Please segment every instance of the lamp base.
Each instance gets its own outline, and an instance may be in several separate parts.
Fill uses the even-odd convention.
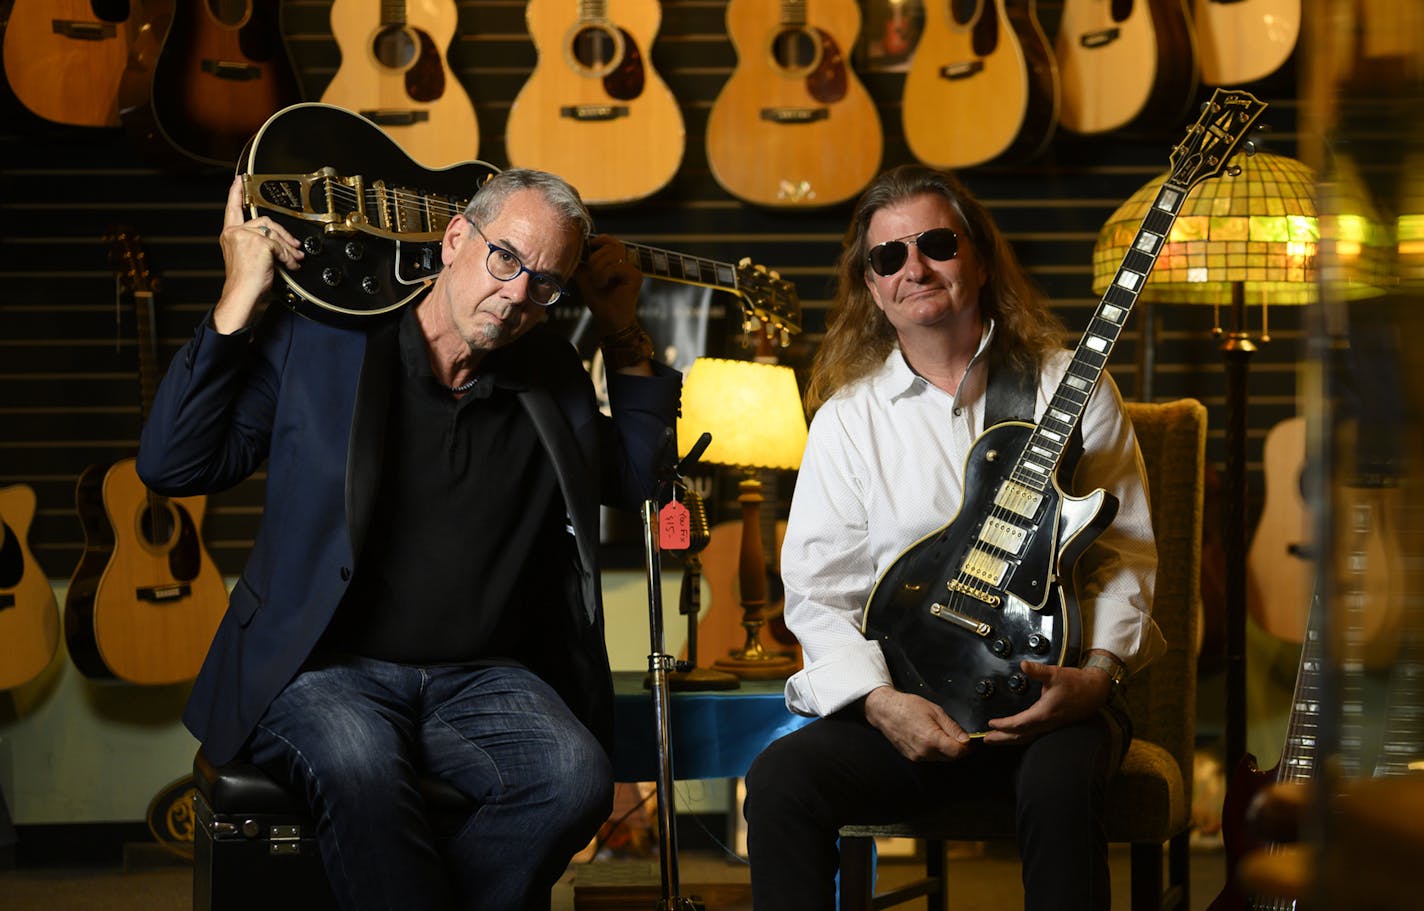
[[[714,668],[734,674],[739,678],[748,680],[783,679],[798,671],[802,665],[797,659],[783,655],[765,654],[754,656],[745,656],[734,654],[714,661]]]
[[[740,687],[741,678],[730,672],[716,670],[709,668],[695,667],[686,671],[671,671],[666,674],[669,689],[675,691],[711,691],[736,689]],[[643,684],[644,688],[651,688],[652,684],[651,674],[644,676]]]

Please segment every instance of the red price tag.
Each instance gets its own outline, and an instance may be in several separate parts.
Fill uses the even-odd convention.
[[[671,550],[687,550],[691,542],[690,517],[689,510],[681,501],[671,500],[661,510],[659,516],[659,544],[661,548]]]

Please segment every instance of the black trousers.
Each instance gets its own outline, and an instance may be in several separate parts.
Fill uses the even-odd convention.
[[[1125,752],[1131,729],[1125,714],[1114,706],[1083,722],[1050,733],[1023,747],[993,747],[977,742],[970,756],[955,762],[910,762],[854,708],[820,719],[772,743],[753,764],[746,777],[747,795],[745,803],[754,905],[757,911],[829,910],[836,908],[834,879],[839,865],[838,828],[846,824],[879,824],[897,821],[964,799],[982,802],[986,793],[1014,798],[1017,840],[1023,865],[1023,880],[1028,911],[1107,911],[1110,906],[1110,886],[1102,806],[1105,787]]]

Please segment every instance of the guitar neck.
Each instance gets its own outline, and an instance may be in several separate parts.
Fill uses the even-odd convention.
[[[731,264],[701,257],[693,256],[635,243],[625,242],[626,249],[636,257],[638,266],[646,275],[676,282],[727,291],[742,297],[742,290],[739,286],[736,267]]]
[[[735,265],[728,263],[625,241],[626,249],[636,257],[637,263],[645,275],[675,282],[726,291],[738,297],[750,329],[755,327],[751,321],[767,326],[769,336],[774,331],[779,333],[781,346],[789,345],[789,336],[801,331],[799,299],[794,287],[775,273],[744,260]]]
[[[1322,614],[1317,600],[1312,604],[1304,637],[1301,659],[1292,700],[1292,708],[1288,721],[1285,743],[1275,777],[1278,782],[1298,782],[1311,780],[1315,777],[1318,738],[1320,730],[1319,714],[1322,697],[1321,666],[1323,655],[1319,625]]]
[[[157,347],[158,343],[154,293],[146,288],[133,292],[137,322],[137,333],[139,352],[139,374],[141,397],[140,424],[146,424],[157,390],[159,379]]]

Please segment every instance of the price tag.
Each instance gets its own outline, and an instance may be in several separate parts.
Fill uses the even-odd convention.
[[[659,544],[661,548],[669,550],[685,550],[689,548],[691,540],[690,515],[688,508],[681,502],[675,499],[670,501],[659,511]]]

